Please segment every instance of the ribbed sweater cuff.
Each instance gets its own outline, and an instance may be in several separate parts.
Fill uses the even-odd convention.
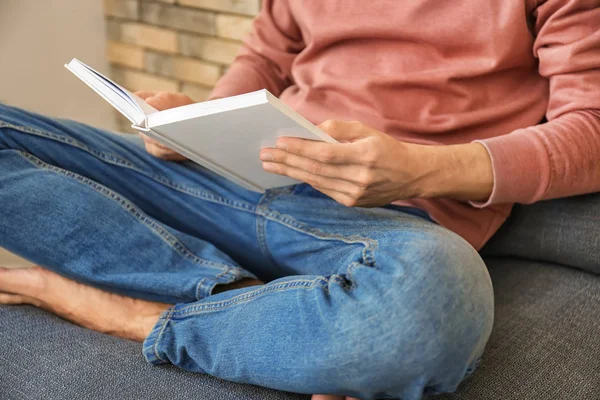
[[[494,204],[517,203],[529,204],[542,199],[548,187],[551,176],[551,166],[547,150],[541,141],[527,129],[520,129],[506,135],[475,141],[482,144],[487,150],[491,158],[494,178],[493,192],[487,202],[470,202],[474,207],[481,208]]]

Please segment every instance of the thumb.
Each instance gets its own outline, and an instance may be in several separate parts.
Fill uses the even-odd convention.
[[[327,134],[340,142],[352,142],[371,135],[371,130],[361,123],[353,121],[352,122],[335,120],[328,120],[317,126]]]
[[[155,94],[154,92],[146,91],[137,91],[133,93],[144,100],[145,100],[151,97],[155,96]]]

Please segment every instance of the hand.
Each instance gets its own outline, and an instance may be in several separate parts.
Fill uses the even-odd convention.
[[[346,122],[329,120],[318,126],[325,132],[342,143],[335,144],[294,138],[280,138],[276,144],[276,149],[263,149],[261,153],[262,166],[266,171],[291,177],[307,183],[346,206],[381,206],[399,199],[411,198],[419,194],[417,190],[418,184],[425,171],[415,167],[413,149],[410,144],[401,142],[388,135],[366,126],[359,122]]]
[[[156,93],[143,91],[134,92],[135,94],[145,100],[151,106],[159,110],[168,109],[195,103],[194,101],[186,95],[178,93],[160,92]],[[146,151],[150,154],[158,158],[170,161],[182,161],[187,160],[187,158],[144,134],[139,132],[140,137],[144,140]]]
[[[492,190],[493,178],[490,159],[484,147],[477,143],[448,146],[430,146],[401,142],[386,134],[357,122],[327,121],[318,127],[341,143],[334,144],[288,137],[278,139],[275,149],[263,149],[260,155],[265,171],[288,176],[304,182],[346,206],[372,207],[385,205],[397,200],[419,197],[448,197],[464,200],[481,200],[487,198]]]

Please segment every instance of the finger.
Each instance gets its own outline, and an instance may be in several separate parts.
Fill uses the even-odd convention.
[[[323,163],[334,164],[353,164],[357,163],[360,155],[355,147],[350,143],[329,143],[297,138],[285,137],[277,140],[276,144],[276,148],[296,155],[312,159]]]
[[[314,189],[319,191],[324,194],[341,204],[348,207],[353,207],[358,205],[356,199],[348,194],[328,189],[322,187],[314,186]]]
[[[139,132],[139,134],[142,138],[144,141],[146,145],[152,145],[159,148],[162,148],[170,150],[167,146],[156,140],[148,136],[141,132]]]
[[[146,102],[155,108],[159,110],[163,110],[177,107],[194,103],[188,96],[180,93],[163,92],[159,92],[153,96],[146,99]]]
[[[183,161],[188,159],[184,156],[168,148],[155,146],[150,144],[145,147],[148,153],[157,158],[169,161]]]
[[[343,396],[331,395],[323,395],[317,394],[312,396],[312,400],[345,400],[345,397]]]
[[[176,152],[174,152],[172,153],[167,155],[162,159],[169,161],[179,162],[188,160],[188,158]]]
[[[175,152],[170,151],[172,152],[167,152],[160,154],[156,155],[156,157],[166,161],[183,161],[187,159],[183,156]]]
[[[159,142],[149,137],[141,132],[139,134],[143,139],[145,143],[145,147],[147,152],[156,157],[159,158],[171,161],[182,161],[187,160],[187,158]]]
[[[155,96],[155,92],[145,91],[137,91],[133,93],[144,100],[148,99],[147,98]]]
[[[173,152],[170,149],[152,144],[153,143],[148,143],[147,145],[146,143],[146,148],[147,152],[156,157],[161,158],[168,156],[168,155]]]
[[[327,164],[308,158],[290,153],[277,149],[262,149],[260,156],[261,160],[268,162],[280,163],[312,173],[310,174],[352,181],[358,174],[360,167],[353,165]]]
[[[306,183],[314,187],[318,187],[343,193],[350,196],[360,195],[358,187],[350,182],[344,180],[316,175],[314,175],[306,171],[283,164],[266,162],[263,162],[263,169],[268,172],[287,176]]]
[[[328,120],[318,125],[321,130],[340,142],[350,142],[375,134],[374,130],[357,121],[350,121]]]

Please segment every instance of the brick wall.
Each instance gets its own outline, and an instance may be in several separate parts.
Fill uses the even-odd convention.
[[[130,90],[172,91],[185,93],[197,102],[205,100],[216,82],[234,58],[241,44],[241,40],[251,27],[252,19],[259,11],[261,0],[104,0],[104,8],[107,21],[108,43],[107,54],[111,67],[112,78]],[[120,120],[121,130],[128,130],[129,123],[124,118]]]

